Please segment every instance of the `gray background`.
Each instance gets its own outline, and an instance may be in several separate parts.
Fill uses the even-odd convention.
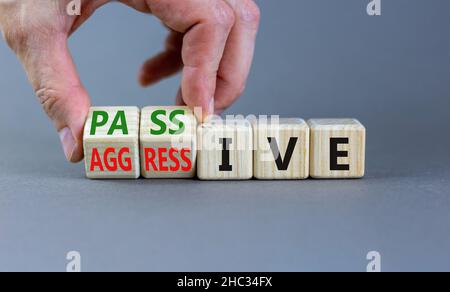
[[[367,160],[367,177],[361,180],[335,181],[262,182],[256,181],[233,183],[186,181],[90,181],[84,178],[83,165],[71,165],[65,162],[58,138],[38,104],[17,60],[4,44],[0,42],[0,153],[0,271],[65,270],[67,252],[74,249],[82,253],[82,270],[169,271],[365,271],[367,251],[376,250],[382,254],[382,267],[384,271],[415,270],[450,270],[450,138],[450,2],[446,0],[383,0],[383,17],[368,17],[364,11],[369,0],[265,0],[259,1],[263,16],[254,65],[245,94],[228,112],[246,114],[278,114],[296,117],[358,117],[368,129]],[[71,47],[83,80],[91,94],[95,105],[150,105],[171,104],[178,88],[179,76],[149,89],[141,89],[136,82],[137,69],[144,60],[161,48],[166,32],[155,18],[139,14],[119,4],[111,4],[101,9],[71,40]]]

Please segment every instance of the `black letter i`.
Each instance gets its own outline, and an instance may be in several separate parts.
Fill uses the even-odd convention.
[[[229,147],[232,143],[232,139],[230,138],[222,138],[218,140],[220,141],[219,142],[222,146],[222,163],[219,167],[219,171],[232,171],[232,165],[230,165],[230,152]]]

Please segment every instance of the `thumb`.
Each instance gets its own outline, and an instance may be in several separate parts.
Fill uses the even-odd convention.
[[[36,93],[38,99],[44,110],[52,121],[59,135],[66,158],[72,162],[80,162],[83,158],[83,131],[84,125],[90,106],[90,99],[80,80],[71,56],[67,46],[67,40],[66,36],[55,37],[55,35],[50,42],[40,42],[35,46],[28,46],[28,51],[23,54],[19,53],[19,57],[24,65],[31,83]]]

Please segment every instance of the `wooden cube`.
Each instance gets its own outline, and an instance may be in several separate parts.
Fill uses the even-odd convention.
[[[133,179],[138,178],[140,173],[139,154],[139,109],[136,107],[91,107],[84,129],[84,148],[86,172],[87,177],[93,179]]]
[[[226,120],[228,121],[216,120],[200,125],[197,132],[199,149],[198,156],[197,174],[199,179],[204,180],[244,180],[251,179],[253,175],[253,135],[251,125],[249,121],[240,119],[232,120]]]
[[[187,107],[147,107],[142,110],[141,117],[140,143],[141,151],[141,173],[144,178],[191,178],[195,176],[196,172],[196,156],[197,158],[196,138],[197,120],[192,111]]]
[[[365,170],[365,146],[366,132],[365,128],[358,120],[352,119],[313,119],[308,121],[310,128],[311,135],[310,154],[310,175],[314,178],[360,178],[364,176]]]
[[[306,179],[309,175],[309,128],[306,122],[301,119],[271,119],[269,120],[261,119],[253,122],[254,144],[254,176],[258,179]]]

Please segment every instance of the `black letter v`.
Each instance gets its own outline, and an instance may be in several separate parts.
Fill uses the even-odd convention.
[[[286,171],[288,169],[298,138],[296,137],[291,137],[288,145],[284,159],[281,156],[281,155],[276,138],[268,137],[268,141],[270,145],[272,152],[274,156],[275,160],[278,170],[282,171]]]

